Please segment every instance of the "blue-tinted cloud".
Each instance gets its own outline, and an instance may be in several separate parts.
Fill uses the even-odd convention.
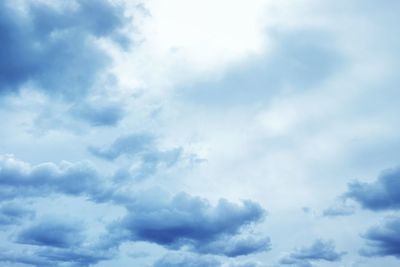
[[[20,205],[19,205],[12,203],[4,203],[0,208],[0,226],[3,225],[15,225],[20,223],[24,220],[33,218],[35,214],[35,212]]]
[[[388,170],[381,174],[376,181],[372,182],[360,182],[358,181],[350,183],[348,187],[348,191],[344,195],[344,197],[352,199],[359,203],[363,208],[375,211],[392,209],[396,210],[400,208],[400,169],[396,169]]]
[[[371,257],[374,256],[392,256],[400,258],[400,217],[393,217],[389,218],[381,225],[370,228],[362,237],[367,240],[367,247],[360,251],[362,255]]]
[[[3,249],[0,253],[0,263],[5,264],[11,264],[9,263],[17,264],[25,264],[22,266],[26,266],[26,265],[30,266],[41,267],[39,266],[48,267],[57,266],[57,264],[53,262],[53,263],[36,255],[29,254],[25,253],[19,253],[15,251],[6,251]]]
[[[243,228],[259,221],[264,217],[265,211],[256,203],[249,201],[245,201],[240,205],[235,204],[221,199],[216,206],[210,205],[206,200],[181,193],[169,200],[155,202],[150,199],[132,203],[125,218],[109,227],[115,236],[121,235],[116,239],[124,240],[152,242],[166,247],[170,249],[178,249],[182,247],[187,247],[194,251],[201,253],[205,253],[220,254],[230,256],[244,255],[266,250],[269,246],[269,240],[265,239],[239,238],[233,242],[230,246],[222,246],[221,244],[226,241],[233,241],[233,237],[240,233]]]
[[[24,251],[20,252],[16,251],[8,251],[3,249],[0,253],[0,263],[4,264],[4,266],[9,266],[10,263],[18,265],[19,264],[38,267],[55,267],[70,266],[83,267],[92,266],[97,263],[104,260],[108,260],[112,258],[112,255],[105,251],[100,251],[93,249],[86,250],[77,248],[69,250],[70,249],[50,248],[43,249],[40,249],[36,251]]]
[[[44,196],[53,193],[60,193],[70,195],[80,195],[92,198],[100,197],[105,191],[104,182],[95,169],[89,164],[84,162],[78,163],[63,162],[58,165],[51,163],[43,163],[38,165],[32,166],[24,162],[17,160],[11,156],[0,156],[0,190],[2,199],[11,199],[21,197]]]
[[[132,134],[117,138],[110,146],[105,148],[89,147],[89,151],[94,155],[101,158],[109,160],[113,160],[123,155],[128,155],[133,157],[134,156],[142,154],[154,148],[155,139],[153,136],[146,134]]]
[[[39,88],[52,95],[61,95],[69,99],[84,95],[94,82],[99,72],[107,65],[110,60],[106,54],[94,43],[94,38],[112,36],[118,28],[122,26],[124,22],[122,10],[106,0],[97,1],[77,0],[78,6],[64,5],[58,8],[41,2],[27,2],[27,12],[23,15],[12,5],[13,1],[2,1],[0,5],[0,37],[2,41],[0,45],[0,93],[14,92],[19,91],[20,86],[28,82],[32,82]]]
[[[116,175],[116,179],[123,179],[127,178],[140,180],[155,174],[160,167],[169,168],[176,164],[181,158],[183,152],[181,148],[175,148],[164,150],[160,150],[157,146],[155,137],[148,134],[132,134],[117,138],[109,147],[101,148],[90,146],[89,151],[96,156],[106,160],[114,160],[120,157],[124,156],[134,161],[135,164],[135,168],[121,168]]]
[[[298,249],[291,253],[287,256],[280,260],[281,265],[288,265],[305,267],[312,266],[312,263],[318,261],[322,261],[335,262],[340,261],[342,257],[345,253],[343,252],[337,252],[334,245],[333,241],[317,240],[309,247],[305,247]]]
[[[259,252],[264,252],[270,250],[271,246],[271,240],[267,237],[255,237],[250,235],[244,236],[237,236],[225,238],[220,238],[212,242],[204,244],[204,245],[197,247],[197,251],[206,254],[211,254],[224,255],[230,257],[234,257],[251,254]]]
[[[92,126],[116,126],[121,119],[122,119],[124,115],[124,111],[121,105],[115,103],[111,104],[93,103],[81,103],[83,104],[73,106],[70,110],[70,112],[74,118],[86,122]]]
[[[84,239],[83,232],[83,227],[76,223],[68,223],[64,221],[52,220],[48,220],[36,224],[24,230],[18,235],[17,240],[18,243],[40,246],[54,247],[61,248],[68,248],[78,246],[82,243]]]
[[[87,237],[84,232],[85,230],[81,223],[73,222],[59,218],[50,218],[52,219],[43,220],[32,225],[21,231],[16,238],[16,242],[25,245],[31,245],[33,249],[31,254],[27,255],[21,254],[14,254],[14,262],[28,262],[34,260],[31,264],[35,266],[65,266],[65,263],[71,264],[67,266],[89,266],[100,261],[111,259],[115,256],[115,251],[106,247],[101,243],[91,243],[87,241]],[[4,254],[5,258],[8,255]]]
[[[96,248],[88,248],[84,249],[78,248],[76,249],[46,249],[42,250],[37,253],[38,256],[51,264],[51,266],[65,266],[65,264],[69,264],[68,266],[80,266],[84,267],[88,266],[92,266],[100,261],[109,260],[115,257],[115,253],[107,251],[100,250],[96,250]]]
[[[220,261],[212,257],[206,256],[201,256],[194,254],[186,254],[170,253],[165,255],[154,263],[153,267],[220,267],[221,265]]]
[[[343,216],[347,216],[351,215],[355,213],[355,207],[353,206],[347,205],[346,203],[339,201],[341,202],[336,203],[333,205],[324,210],[322,215],[325,217],[332,217]]]

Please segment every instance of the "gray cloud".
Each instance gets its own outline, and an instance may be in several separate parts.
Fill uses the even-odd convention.
[[[93,199],[98,199],[104,196],[106,190],[105,183],[94,168],[88,163],[83,162],[77,163],[62,162],[61,164],[57,165],[53,163],[43,163],[38,165],[32,166],[11,156],[0,156],[0,190],[2,199],[7,199],[43,196],[53,193],[59,193],[78,196],[79,195],[86,196]]]
[[[122,9],[105,0],[97,1],[79,0],[74,8],[66,5],[59,9],[39,1],[27,2],[27,11],[23,16],[11,5],[11,1],[2,1],[0,5],[0,35],[2,39],[0,46],[0,93],[18,92],[21,85],[30,82],[36,83],[37,87],[50,95],[61,95],[65,99],[76,99],[85,94],[92,85],[100,71],[109,64],[110,60],[106,54],[95,43],[94,39],[117,36],[117,29],[125,23]]]
[[[392,209],[396,210],[400,208],[400,168],[385,171],[380,175],[376,181],[368,183],[369,182],[361,182],[357,181],[353,182],[348,185],[348,191],[344,195],[345,198],[349,198],[354,200],[360,204],[363,208],[375,211],[386,210]]]
[[[400,258],[400,217],[395,217],[387,218],[381,225],[370,228],[362,237],[367,241],[366,248],[363,248],[360,252],[362,255],[370,257],[377,256],[392,256]]]
[[[40,246],[44,246],[60,248],[67,248],[81,245],[84,239],[83,232],[83,227],[76,223],[68,223],[64,221],[58,220],[47,220],[33,225],[19,233],[17,240],[18,243],[25,244]]]
[[[237,236],[244,228],[263,219],[265,212],[259,204],[249,201],[245,201],[240,205],[229,202],[223,199],[215,206],[210,205],[206,200],[181,193],[172,198],[161,201],[156,201],[150,198],[129,205],[127,215],[121,220],[110,226],[110,230],[116,242],[127,241],[145,241],[155,243],[170,249],[178,249],[186,247],[195,252],[225,255],[230,257],[249,254],[268,250],[270,243],[268,238],[242,238]],[[226,242],[233,242],[227,246],[222,246]]]

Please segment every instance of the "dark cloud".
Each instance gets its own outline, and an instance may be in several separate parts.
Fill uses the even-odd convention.
[[[94,243],[88,242],[83,225],[79,223],[59,218],[53,218],[38,222],[21,231],[16,238],[16,242],[25,245],[31,245],[34,249],[27,255],[15,253],[11,258],[10,253],[0,256],[0,260],[6,261],[7,256],[15,262],[27,263],[36,266],[65,266],[65,263],[71,264],[67,266],[89,266],[100,261],[111,259],[115,256],[115,251],[106,247],[101,243]]]
[[[317,240],[309,247],[306,247],[298,249],[291,253],[287,256],[280,260],[281,265],[290,265],[294,266],[305,267],[312,266],[312,263],[318,261],[322,261],[335,262],[340,261],[345,252],[337,252],[334,245],[333,241]]]
[[[112,37],[117,34],[117,29],[122,26],[125,20],[121,9],[105,0],[96,1],[80,0],[76,4],[64,5],[58,8],[42,2],[35,1],[27,2],[26,12],[22,15],[15,6],[19,4],[14,1],[0,1],[0,36],[2,41],[0,47],[0,93],[18,92],[20,86],[28,82],[34,83],[36,87],[41,89],[51,95],[61,95],[65,98],[71,99],[84,95],[94,82],[98,74],[110,61],[108,57],[95,42],[96,38]]]
[[[374,256],[392,256],[400,258],[400,218],[399,216],[386,219],[383,224],[371,228],[362,236],[367,242],[367,247],[360,251],[362,255],[371,257]]]
[[[75,163],[63,162],[58,165],[51,163],[45,163],[33,166],[18,160],[11,156],[1,156],[0,161],[0,187],[2,199],[7,199],[48,196],[50,194],[63,194],[71,196],[84,196],[96,202],[109,202],[126,208],[127,214],[107,227],[108,231],[92,249],[103,252],[117,249],[122,243],[130,241],[144,241],[158,244],[172,250],[185,249],[202,254],[212,254],[233,257],[266,251],[270,249],[270,240],[266,237],[256,237],[246,232],[256,223],[260,222],[264,217],[266,212],[259,204],[249,201],[244,201],[240,204],[231,203],[221,198],[216,205],[211,205],[207,200],[181,193],[171,197],[164,191],[158,189],[142,192],[119,190],[119,184],[107,183],[89,163]],[[83,231],[80,225],[68,223],[61,220],[48,220],[32,225],[20,232],[16,241],[19,243],[54,249],[51,253],[41,254],[40,258],[53,262],[58,260],[65,261],[70,257],[79,259],[81,254],[82,260],[87,262],[101,260],[100,256],[92,253],[88,250],[81,250],[80,244],[84,242]]]
[[[44,221],[31,226],[18,234],[17,241],[19,243],[40,246],[54,247],[61,248],[67,248],[71,247],[78,246],[82,243],[84,239],[83,232],[83,227],[76,223],[68,223],[64,221],[56,220],[52,220],[48,221]]]
[[[106,192],[106,188],[103,181],[95,169],[89,164],[84,162],[76,163],[63,162],[58,165],[51,163],[43,163],[38,165],[32,166],[24,162],[17,160],[11,156],[0,156],[0,195],[2,199],[11,199],[21,197],[43,196],[53,193],[61,193],[69,195],[80,195],[95,199],[101,198]]]
[[[7,225],[15,225],[20,223],[24,220],[27,219],[31,219],[34,217],[35,213],[34,211],[26,208],[20,205],[18,205],[14,203],[6,203],[0,206],[0,225],[6,226]]]
[[[132,204],[128,209],[127,215],[120,221],[114,224],[110,228],[114,235],[120,240],[143,241],[155,243],[171,249],[178,249],[182,247],[187,247],[194,251],[201,253],[209,253],[230,256],[244,255],[266,250],[269,246],[269,239],[240,238],[234,239],[244,227],[248,226],[253,223],[259,222],[264,216],[265,212],[260,205],[250,201],[245,201],[240,205],[235,204],[221,199],[216,206],[210,205],[206,200],[181,193],[170,199],[159,201],[149,198]],[[222,244],[229,241],[233,241],[231,244],[223,246]]]
[[[376,181],[370,183],[357,181],[349,184],[348,190],[344,195],[345,198],[349,198],[354,200],[360,204],[363,208],[375,211],[392,209],[396,209],[396,210],[400,208],[400,168],[389,170],[381,174]]]
[[[220,267],[221,265],[220,261],[219,261],[213,257],[207,256],[201,256],[193,254],[170,253],[165,255],[154,263],[153,267]]]

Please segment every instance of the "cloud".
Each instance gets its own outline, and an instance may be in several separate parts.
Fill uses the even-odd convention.
[[[129,168],[121,168],[116,178],[123,179],[127,177],[139,180],[143,179],[157,172],[157,170],[161,167],[169,168],[176,164],[181,158],[183,152],[181,148],[175,148],[164,150],[159,149],[156,144],[156,139],[153,135],[137,133],[119,137],[108,147],[100,148],[92,146],[88,148],[93,155],[106,160],[115,160],[120,157],[124,156],[134,161],[133,165]]]
[[[106,104],[102,103],[81,103],[81,104],[73,106],[70,110],[71,115],[76,119],[86,122],[92,126],[116,126],[121,119],[122,119],[124,115],[124,111],[121,104],[111,103]]]
[[[108,160],[114,160],[119,157],[123,155],[135,156],[143,153],[153,149],[155,140],[153,136],[146,134],[132,134],[117,138],[108,148],[103,148],[89,147],[89,151],[94,155],[101,158]]]
[[[271,242],[269,237],[256,237],[249,235],[245,236],[223,237],[211,242],[198,247],[197,250],[198,251],[205,254],[209,254],[224,255],[230,257],[234,257],[251,254],[259,252],[264,252],[270,250]]]
[[[367,240],[367,247],[362,249],[360,252],[362,255],[370,257],[379,256],[393,256],[400,259],[400,217],[395,217],[387,218],[381,225],[370,228],[362,237]]]
[[[0,226],[14,225],[19,224],[24,220],[27,219],[31,219],[34,217],[35,213],[34,211],[21,206],[14,203],[6,203],[0,206]]]
[[[216,108],[226,108],[226,106],[248,105],[251,103],[257,103],[262,100],[267,101],[280,92],[282,88],[290,85],[298,91],[307,90],[317,85],[327,79],[343,65],[343,56],[337,51],[330,41],[331,36],[315,30],[296,30],[294,31],[287,31],[277,32],[275,38],[277,43],[273,52],[267,54],[263,57],[257,57],[229,70],[222,78],[214,80],[206,79],[193,84],[185,85],[181,85],[186,90],[182,90],[184,101],[197,105]]]
[[[0,93],[18,92],[21,86],[29,82],[33,83],[36,87],[51,95],[61,95],[67,99],[74,99],[85,94],[95,81],[99,72],[111,61],[106,54],[96,43],[96,39],[101,38],[112,37],[123,24],[125,19],[121,9],[105,0],[97,1],[80,0],[75,3],[54,5],[47,4],[41,1],[25,2],[23,8],[12,1],[2,1],[0,5],[0,35],[2,41],[0,45]],[[22,8],[26,12],[21,12]]]
[[[47,249],[40,251],[37,255],[43,258],[47,261],[53,264],[52,266],[66,266],[62,263],[69,263],[74,265],[72,266],[91,266],[101,261],[108,260],[112,259],[115,256],[114,253],[110,253],[109,251],[97,250],[94,248],[83,249],[79,248],[79,249],[62,250],[56,249]]]
[[[348,191],[344,195],[345,198],[349,198],[354,200],[360,204],[365,209],[376,211],[393,209],[396,210],[400,208],[400,169],[396,168],[384,172],[380,175],[376,181],[370,183],[357,181],[353,182],[348,185]]]
[[[329,217],[346,216],[353,215],[355,212],[355,207],[353,206],[346,205],[345,203],[341,202],[337,203],[336,203],[333,205],[324,210],[322,215],[325,217]]]
[[[44,246],[60,248],[67,248],[75,246],[79,246],[84,240],[83,233],[83,227],[76,223],[68,223],[64,221],[52,220],[48,220],[36,224],[24,230],[18,235],[17,240],[18,243],[25,244],[40,246]]]
[[[310,247],[304,247],[296,250],[280,260],[281,265],[289,265],[305,267],[312,266],[312,263],[316,261],[322,261],[335,262],[340,261],[345,252],[336,252],[335,247],[333,241],[329,241],[317,239]]]
[[[220,261],[219,261],[213,257],[209,256],[200,256],[195,254],[191,254],[185,253],[187,254],[175,253],[170,253],[165,255],[161,258],[156,261],[153,265],[153,267],[220,267],[221,265]]]
[[[205,200],[197,197],[193,197],[185,193],[181,193],[171,198],[156,201],[150,197],[141,201],[137,201],[129,206],[127,215],[121,220],[111,225],[110,230],[114,236],[117,236],[116,240],[145,241],[158,244],[173,250],[186,247],[195,252],[217,254],[229,256],[233,256],[244,255],[265,250],[269,247],[269,239],[238,238],[233,238],[241,232],[245,227],[258,222],[264,217],[265,212],[259,204],[249,201],[243,201],[241,205],[231,203],[223,199],[219,200],[217,205],[213,206]],[[221,245],[226,241],[233,241],[233,243],[227,246]]]
[[[79,249],[42,249],[38,251],[34,251],[26,250],[22,251],[8,250],[3,248],[0,254],[0,263],[9,264],[11,263],[16,264],[21,264],[30,266],[41,267],[76,266],[83,267],[90,266],[104,260],[108,260],[112,258],[107,252],[102,251]]]
[[[30,266],[37,266],[37,267],[41,266],[45,267],[58,266],[53,263],[50,262],[45,259],[41,258],[38,256],[31,253],[19,253],[15,251],[11,251],[4,249],[3,248],[0,252],[0,263],[10,264],[8,263],[22,264]]]
[[[89,266],[100,261],[111,259],[115,256],[115,251],[103,245],[101,240],[98,242],[89,242],[85,233],[85,229],[81,223],[58,218],[50,218],[33,224],[19,232],[15,241],[20,244],[31,245],[32,249],[29,254],[25,253],[5,253],[0,256],[0,261],[6,261],[8,258],[15,262],[27,263],[36,266],[65,266],[64,263],[72,264],[72,266]]]
[[[53,163],[44,163],[33,166],[22,161],[20,161],[9,155],[0,156],[0,190],[2,199],[11,199],[19,197],[31,197],[44,196],[53,193],[59,193],[76,196],[81,195],[94,199],[102,197],[106,192],[106,188],[103,181],[97,172],[90,164],[85,162],[73,163],[64,161],[57,165]]]

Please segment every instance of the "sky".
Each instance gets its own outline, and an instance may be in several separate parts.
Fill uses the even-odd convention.
[[[6,267],[52,266],[141,267],[395,267],[400,265],[400,80],[398,73],[400,63],[399,1],[347,0],[251,0],[145,0],[5,0],[0,2],[0,264]]]

